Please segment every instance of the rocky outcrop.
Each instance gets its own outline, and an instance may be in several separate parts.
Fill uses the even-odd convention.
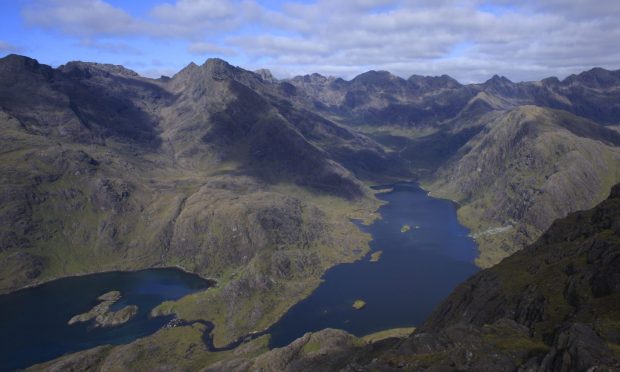
[[[125,323],[135,316],[138,310],[138,307],[134,305],[128,305],[116,311],[111,311],[110,307],[122,298],[119,291],[110,291],[98,297],[101,302],[87,312],[73,316],[68,322],[69,325],[86,322],[93,321],[95,327],[114,327]]]
[[[608,345],[589,325],[578,323],[568,325],[557,331],[553,345],[550,351],[543,359],[540,367],[543,370],[556,371],[578,371],[589,370],[592,368],[620,368],[619,360],[611,351]]]

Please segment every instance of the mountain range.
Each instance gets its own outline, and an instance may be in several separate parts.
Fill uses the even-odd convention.
[[[554,221],[576,211],[591,208],[606,199],[613,185],[620,182],[620,73],[597,68],[564,79],[550,78],[535,82],[514,83],[496,75],[484,83],[463,85],[448,76],[400,78],[384,71],[369,71],[349,81],[313,74],[278,81],[268,70],[251,72],[214,58],[199,66],[192,63],[171,77],[145,78],[121,66],[73,61],[54,69],[25,56],[9,55],[0,60],[0,294],[60,277],[103,271],[175,266],[218,281],[218,287],[157,308],[157,313],[173,313],[185,320],[207,319],[215,323],[214,342],[221,345],[247,333],[268,327],[290,307],[316,288],[324,271],[338,263],[354,261],[366,254],[370,237],[355,226],[351,219],[372,221],[380,204],[369,185],[400,180],[416,180],[434,196],[456,201],[460,221],[471,230],[480,248],[477,264],[494,272],[529,254],[520,252],[496,266],[502,259],[537,241],[544,241]],[[517,332],[517,340],[539,350],[554,346],[550,329],[533,335],[531,325],[513,319],[490,332]],[[459,331],[448,337],[441,333],[454,325],[433,316],[422,329],[438,333],[446,354]],[[496,323],[502,316],[466,321],[474,328]],[[198,325],[178,331],[186,342],[199,333]],[[263,347],[257,344],[244,345],[250,354]],[[337,339],[360,343],[349,335],[337,334]]]

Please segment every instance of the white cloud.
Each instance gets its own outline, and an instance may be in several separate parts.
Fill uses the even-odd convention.
[[[496,72],[515,80],[530,80],[552,75],[561,76],[595,66],[619,69],[620,51],[616,44],[620,37],[620,1],[554,0],[542,1],[534,0],[359,0],[339,1],[319,0],[311,3],[287,2],[274,9],[261,5],[258,0],[179,0],[154,6],[145,17],[137,18],[103,0],[35,0],[22,11],[28,24],[83,38],[147,36],[156,42],[162,38],[183,40],[191,54],[229,56],[248,68],[267,67],[281,75],[316,72],[350,77],[370,69],[390,70],[404,77],[414,74],[450,74],[462,81],[484,80]]]
[[[58,31],[66,34],[83,37],[102,35],[126,35],[143,32],[146,26],[121,9],[117,8],[102,0],[36,0],[23,9],[22,14],[27,24]]]
[[[235,8],[233,2],[222,0],[180,0],[173,4],[166,3],[155,7],[151,10],[151,15],[161,20],[175,22],[175,23],[182,22],[198,23],[207,20],[229,19],[235,16]]]
[[[140,50],[127,44],[123,43],[108,42],[104,41],[89,39],[81,39],[77,45],[84,47],[98,50],[114,54],[125,55],[139,55],[143,54]]]
[[[211,55],[230,56],[234,56],[238,54],[234,49],[222,46],[212,43],[196,42],[192,43],[188,46],[188,51],[193,54],[200,55]]]

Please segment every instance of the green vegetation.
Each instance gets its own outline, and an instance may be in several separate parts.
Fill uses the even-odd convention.
[[[320,350],[322,345],[321,344],[318,340],[311,338],[308,342],[303,345],[302,352],[305,354],[310,354]]]
[[[353,308],[357,310],[363,309],[366,305],[366,302],[360,299],[356,299],[352,305]]]
[[[600,126],[592,122],[564,112],[533,106],[523,106],[501,114],[493,113],[482,121],[488,121],[488,131],[472,138],[467,145],[466,152],[441,167],[435,175],[424,180],[423,187],[431,191],[433,196],[453,200],[459,203],[458,216],[461,223],[472,231],[480,250],[480,255],[476,262],[480,267],[489,267],[533,241],[549,227],[554,220],[576,210],[588,209],[605,199],[612,185],[620,181],[620,148],[595,140]],[[593,134],[583,136],[576,133],[574,127]],[[569,201],[565,195],[574,195]]]
[[[394,337],[397,338],[404,338],[409,336],[415,331],[416,327],[410,327],[408,328],[397,328],[389,329],[373,333],[362,337],[363,340],[369,343],[373,343],[381,340]]]
[[[505,327],[496,324],[494,325],[487,325],[483,327],[482,339],[499,350],[509,353],[518,357],[518,364],[525,363],[530,356],[534,355],[539,355],[547,353],[550,348],[545,343],[538,339],[528,337],[528,335],[513,328]]]
[[[293,305],[311,293],[320,283],[320,277],[326,269],[340,262],[352,262],[367,254],[370,236],[360,231],[349,219],[355,219],[370,223],[378,215],[374,212],[380,203],[372,198],[365,198],[355,202],[348,202],[340,198],[317,194],[289,184],[278,184],[272,189],[280,195],[294,195],[305,204],[314,205],[322,212],[318,217],[328,226],[328,238],[314,242],[310,252],[304,249],[281,249],[276,252],[265,251],[256,256],[244,266],[228,270],[217,276],[218,283],[217,287],[187,296],[175,302],[165,302],[153,310],[154,314],[176,314],[180,319],[191,320],[205,319],[214,322],[213,339],[216,346],[224,345],[237,338],[250,332],[263,330],[272,324]],[[270,276],[276,271],[275,281],[269,286],[248,291],[246,286],[258,277]],[[290,237],[298,234],[309,235],[313,232],[297,231],[288,233]],[[311,213],[302,213],[303,218],[313,218]],[[317,224],[317,220],[311,220],[303,225]],[[288,267],[296,268],[292,272]],[[203,208],[196,204],[196,209]]]
[[[378,262],[380,259],[382,255],[383,251],[380,250],[372,253],[369,261],[372,262]]]
[[[138,308],[137,306],[133,305],[126,306],[119,310],[115,311],[110,311],[110,307],[120,299],[121,295],[119,291],[110,291],[98,297],[98,300],[103,301],[87,312],[73,316],[68,322],[69,325],[82,322],[87,322],[93,320],[96,327],[111,327],[126,323],[137,314]]]
[[[246,343],[234,350],[212,353],[207,350],[202,339],[202,335],[205,330],[204,326],[200,324],[169,328],[165,328],[148,337],[142,338],[125,345],[100,347],[71,354],[64,356],[50,362],[31,367],[27,371],[63,370],[71,366],[79,366],[79,370],[138,370],[142,371],[159,369],[163,366],[173,366],[177,369],[184,370],[199,370],[218,361],[235,356],[253,357],[268,351],[268,336],[261,337]]]

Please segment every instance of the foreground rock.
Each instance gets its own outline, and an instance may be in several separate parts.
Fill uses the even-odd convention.
[[[138,306],[132,305],[126,306],[117,311],[110,311],[110,307],[122,297],[119,291],[110,291],[98,297],[98,300],[103,301],[87,312],[73,316],[68,322],[69,325],[82,322],[86,322],[94,320],[95,327],[111,327],[120,325],[125,323],[135,316],[138,310]]]

